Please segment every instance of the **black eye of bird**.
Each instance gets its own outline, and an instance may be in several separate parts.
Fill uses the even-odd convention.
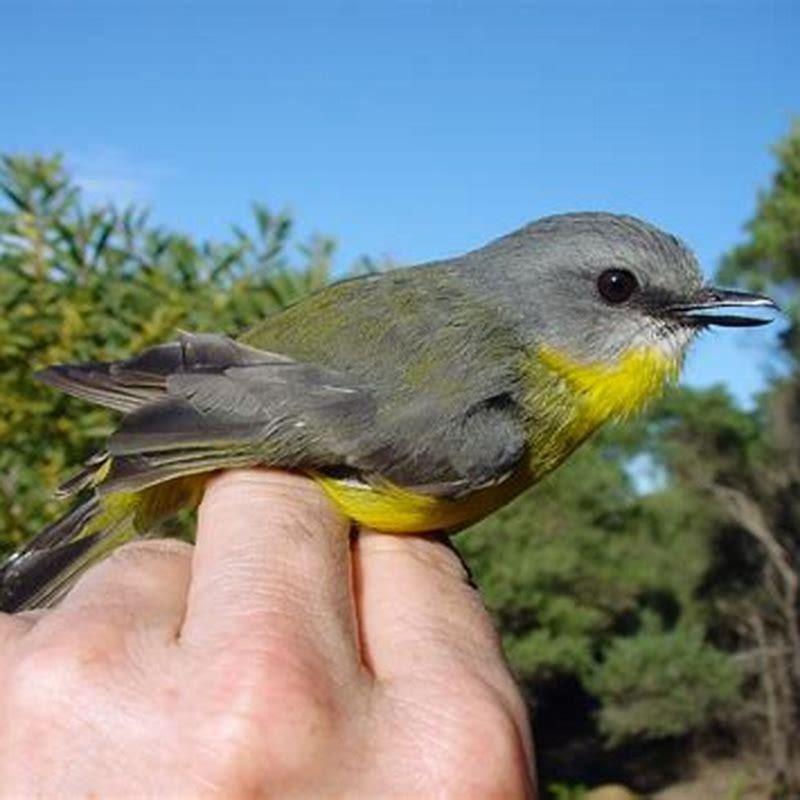
[[[623,303],[629,299],[638,287],[638,282],[634,274],[625,269],[608,269],[601,273],[597,281],[598,291],[605,300],[613,304]]]

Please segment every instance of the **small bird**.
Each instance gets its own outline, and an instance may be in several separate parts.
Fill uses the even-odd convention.
[[[122,361],[51,366],[39,374],[40,380],[69,394],[123,412],[122,422],[101,451],[59,489],[62,495],[87,494],[83,502],[28,542],[0,568],[0,609],[11,611],[54,603],[82,570],[123,541],[146,534],[177,511],[198,505],[207,477],[220,469],[257,465],[299,471],[316,481],[339,509],[356,524],[391,533],[455,532],[488,515],[555,468],[604,423],[636,413],[678,375],[688,343],[707,326],[756,326],[770,320],[729,311],[775,304],[765,296],[704,286],[696,259],[679,239],[637,218],[606,213],[572,213],[540,219],[463,256],[342,281],[311,295],[236,338],[213,334],[187,334]]]

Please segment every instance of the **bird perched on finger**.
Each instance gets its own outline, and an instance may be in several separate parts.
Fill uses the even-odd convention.
[[[747,313],[748,308],[775,305],[764,296],[705,286],[695,257],[679,239],[637,218],[606,213],[572,213],[541,219],[459,257],[343,281],[307,297],[236,338],[213,334],[186,334],[120,362],[53,365],[38,375],[43,381],[74,396],[120,411],[124,417],[105,447],[62,487],[63,495],[86,494],[86,500],[24,545],[0,570],[0,607],[10,611],[53,602],[85,567],[128,538],[145,534],[175,512],[198,503],[209,474],[230,467],[259,465],[301,471],[319,483],[337,507],[355,523],[395,534],[458,530],[482,518],[552,471],[604,423],[636,413],[678,375],[686,348],[698,332],[710,326],[753,326],[769,321]]]

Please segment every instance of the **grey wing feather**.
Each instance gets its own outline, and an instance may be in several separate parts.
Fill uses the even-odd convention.
[[[168,378],[174,374],[195,373],[217,369],[221,365],[231,366],[264,363],[284,363],[292,360],[283,355],[257,350],[224,336],[213,334],[195,334],[185,333],[177,341],[151,347],[134,357],[120,361],[54,365],[37,373],[36,377],[43,382],[74,396],[127,413],[161,398],[166,391]]]
[[[234,359],[226,358],[213,366],[207,363],[200,369],[180,370],[166,376],[161,398],[129,413],[107,443],[113,464],[103,490],[138,489],[173,476],[236,465],[266,464],[287,468],[319,469],[342,463],[348,449],[348,440],[370,429],[376,404],[370,390],[355,385],[345,376],[328,369],[294,362],[284,357],[275,360],[270,353],[260,352],[260,358]]]
[[[519,467],[527,452],[527,443],[524,429],[518,415],[516,406],[508,395],[499,395],[470,410],[462,422],[462,438],[453,446],[451,459],[455,470],[464,475],[469,489],[500,483]]]
[[[369,449],[359,452],[357,460],[363,472],[387,478],[402,486],[443,497],[455,497],[502,482],[519,467],[527,453],[527,442],[516,404],[508,394],[502,394],[477,403],[453,419],[432,424],[424,432],[407,420],[408,433],[395,428],[395,435],[376,448],[373,440],[363,443]],[[429,421],[436,418],[427,415]]]
[[[112,467],[100,491],[135,490],[180,475],[237,465],[267,464],[279,467],[313,469],[368,480],[382,479],[440,495],[457,495],[504,479],[516,467],[525,451],[525,440],[514,404],[506,394],[488,398],[465,411],[444,411],[424,396],[388,421],[380,417],[376,392],[335,369],[295,361],[286,356],[249,347],[223,336],[184,334],[179,341],[151,348],[135,357],[119,362],[51,367],[39,377],[68,393],[127,412],[118,430],[108,441]]]

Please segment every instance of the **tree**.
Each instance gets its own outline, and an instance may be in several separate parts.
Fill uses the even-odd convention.
[[[147,212],[139,208],[87,207],[58,158],[3,157],[0,165],[0,252],[0,542],[5,549],[15,545],[59,512],[51,493],[69,468],[78,464],[112,427],[111,413],[61,395],[34,382],[33,370],[57,362],[120,358],[175,335],[178,329],[236,332],[330,280],[333,241],[319,236],[298,246],[292,239],[292,218],[254,205],[252,233],[235,227],[229,242],[197,244],[187,237],[151,224]]]
[[[740,448],[742,463],[737,478],[718,477],[710,487],[738,530],[750,537],[750,544],[757,554],[752,588],[741,600],[740,621],[741,649],[752,670],[757,696],[752,723],[767,745],[776,782],[784,784],[788,793],[800,794],[800,290],[800,121],[775,148],[778,165],[769,187],[759,195],[754,216],[746,226],[747,240],[725,257],[719,277],[773,293],[781,301],[790,323],[780,341],[789,366],[788,375],[774,382],[761,399],[758,413],[763,434],[753,447]]]
[[[754,215],[745,227],[748,236],[745,242],[732,250],[724,259],[719,274],[721,279],[745,284],[756,290],[773,292],[780,301],[791,323],[783,338],[784,350],[796,362],[800,356],[800,341],[798,337],[800,325],[800,120],[797,120],[785,138],[778,143],[774,150],[778,163],[769,188],[759,194]]]

